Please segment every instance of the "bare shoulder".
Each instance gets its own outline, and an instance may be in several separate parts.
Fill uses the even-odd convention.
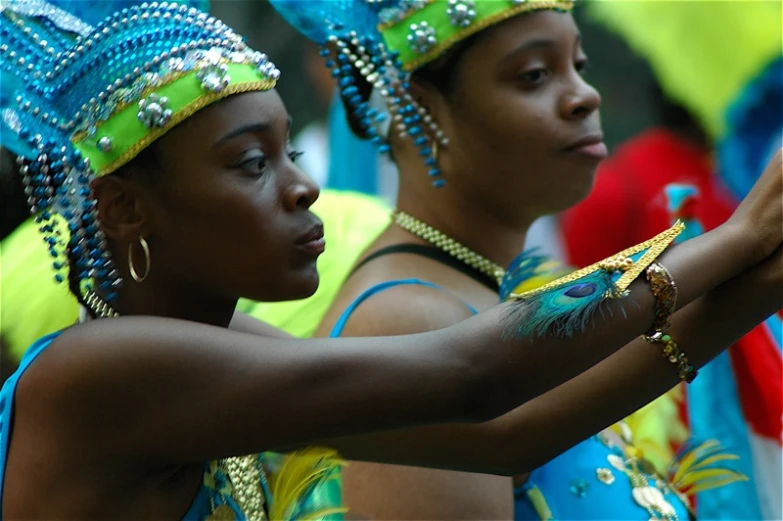
[[[294,337],[282,330],[242,312],[236,311],[233,316],[229,328],[230,330],[272,338],[290,339]]]
[[[342,336],[376,336],[399,335],[431,331],[448,327],[471,317],[473,313],[465,303],[451,293],[442,289],[418,284],[401,284],[389,288],[370,296],[355,309],[346,323]]]

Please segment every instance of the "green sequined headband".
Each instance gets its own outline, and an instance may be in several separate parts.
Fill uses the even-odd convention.
[[[490,26],[522,13],[539,10],[550,9],[569,11],[573,8],[573,0],[416,0],[405,3],[404,8],[387,11],[378,28],[389,50],[398,53],[398,58],[404,70],[410,72],[436,59],[456,43]]]
[[[73,145],[89,161],[96,176],[109,174],[130,161],[144,149],[175,126],[206,106],[233,94],[254,91],[265,91],[274,88],[280,73],[263,54],[247,50],[243,52],[230,52],[224,49],[216,48],[209,51],[197,51],[182,59],[171,59],[159,72],[143,74],[131,87],[116,89],[97,105],[92,117],[86,117],[71,138]]]

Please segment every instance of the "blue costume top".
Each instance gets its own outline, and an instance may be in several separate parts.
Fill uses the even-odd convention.
[[[622,446],[629,440],[615,439],[608,433],[601,433],[580,443],[533,472],[526,483],[515,490],[515,520],[520,521],[555,520],[635,520],[644,521],[655,519],[684,521],[689,519],[689,512],[680,496],[670,488],[664,479],[654,476],[649,465],[642,460],[637,461],[624,456]],[[351,315],[359,305],[372,296],[391,288],[404,285],[420,285],[449,292],[443,287],[416,278],[384,282],[370,287],[346,308],[333,327],[329,337],[339,337]],[[465,303],[472,313],[479,313],[475,308]]]

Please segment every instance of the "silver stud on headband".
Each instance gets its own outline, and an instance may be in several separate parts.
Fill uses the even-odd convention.
[[[231,79],[228,73],[228,67],[226,63],[211,62],[201,68],[197,73],[197,77],[201,84],[202,88],[208,91],[215,92],[222,92],[230,83]]]
[[[407,41],[413,51],[420,54],[424,54],[430,51],[438,43],[436,35],[435,29],[426,22],[421,22],[417,24],[411,24],[410,29],[410,33],[407,37]]]
[[[162,127],[166,125],[172,115],[172,110],[168,108],[168,99],[165,97],[161,97],[153,93],[146,98],[139,101],[139,111],[137,116],[144,126],[151,129],[158,127]]]
[[[101,151],[105,153],[112,151],[112,140],[108,137],[104,136],[98,140],[97,144],[97,148]]]
[[[475,0],[448,0],[447,15],[451,24],[457,27],[466,28],[473,22],[477,14],[475,8]]]

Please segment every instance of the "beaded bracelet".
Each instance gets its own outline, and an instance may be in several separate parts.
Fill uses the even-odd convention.
[[[690,383],[696,378],[698,371],[690,364],[686,355],[680,351],[677,343],[666,332],[670,326],[671,317],[676,307],[677,293],[676,285],[667,269],[655,261],[646,269],[646,276],[656,301],[654,321],[650,329],[642,338],[647,342],[653,344],[663,344],[662,353],[669,361],[677,366],[678,377],[683,381]]]
[[[670,320],[676,308],[677,294],[677,288],[671,275],[666,268],[657,262],[653,262],[646,270],[646,278],[650,286],[651,291],[656,300],[654,321],[647,334],[651,336],[654,332],[667,330],[670,326]]]

